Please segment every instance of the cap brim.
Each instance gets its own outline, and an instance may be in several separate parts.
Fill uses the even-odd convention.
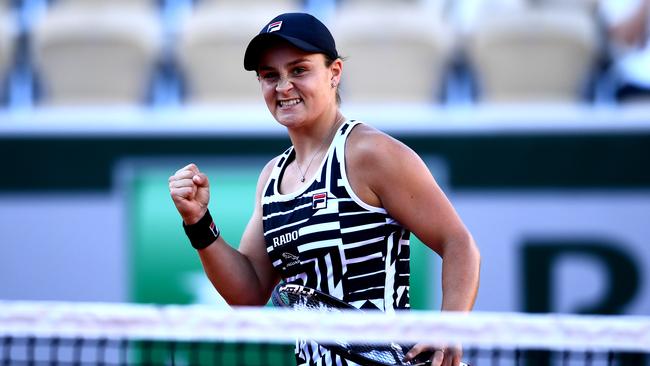
[[[256,36],[251,40],[246,50],[244,60],[244,66],[245,70],[252,71],[257,70],[262,53],[269,44],[269,41],[275,40],[284,41],[297,48],[307,52],[323,53],[323,51],[317,47],[305,41],[278,33],[263,33]]]

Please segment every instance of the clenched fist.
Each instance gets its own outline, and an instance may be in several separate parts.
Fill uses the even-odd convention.
[[[205,174],[201,173],[198,167],[193,162],[175,172],[173,176],[169,177],[169,188],[171,197],[185,224],[190,225],[195,223],[203,217],[207,210],[210,195],[208,178]]]

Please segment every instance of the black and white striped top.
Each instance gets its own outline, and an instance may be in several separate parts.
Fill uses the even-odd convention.
[[[353,191],[347,178],[345,166],[345,143],[350,131],[361,122],[347,121],[341,125],[334,138],[320,167],[320,173],[312,180],[307,182],[296,192],[285,194],[279,193],[279,182],[287,165],[295,156],[292,146],[281,155],[266,184],[262,200],[264,234],[268,253],[273,265],[280,272],[284,282],[300,284],[320,290],[362,309],[377,309],[387,312],[409,308],[409,232],[401,226],[383,208],[370,206],[359,199]],[[300,363],[312,365],[352,364],[330,354],[312,342],[299,342],[296,352]]]

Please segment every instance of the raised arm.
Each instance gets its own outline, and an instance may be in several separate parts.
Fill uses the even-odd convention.
[[[273,162],[272,160],[263,170],[258,179],[254,210],[241,239],[238,250],[233,248],[220,236],[211,244],[198,252],[205,271],[211,282],[223,298],[231,305],[264,305],[268,300],[274,286],[279,280],[279,276],[272,266],[267,254],[263,235],[261,205],[260,201],[263,187],[270,173]],[[209,181],[207,176],[201,172],[195,164],[190,164],[175,173],[169,180],[170,194],[185,224],[190,225],[199,221],[206,213],[209,200]],[[215,213],[215,222],[218,227],[219,213]]]

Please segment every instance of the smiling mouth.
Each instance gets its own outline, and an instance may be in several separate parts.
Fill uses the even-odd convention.
[[[300,103],[302,103],[303,100],[300,98],[294,98],[296,99],[281,100],[277,102],[277,105],[282,108],[285,107],[291,107],[296,105]]]

